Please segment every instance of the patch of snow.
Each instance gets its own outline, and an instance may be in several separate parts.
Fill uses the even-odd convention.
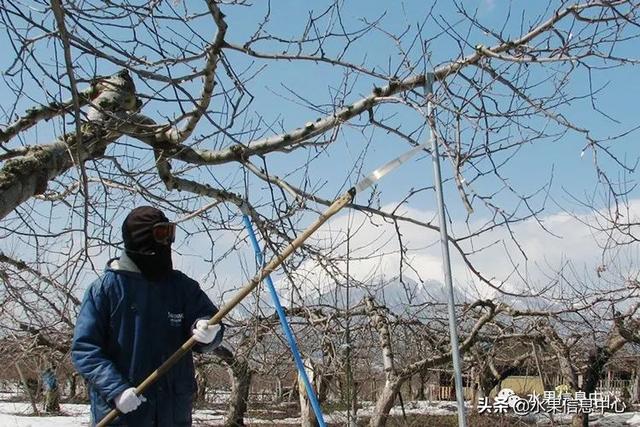
[[[61,404],[61,409],[62,415],[54,416],[31,416],[33,411],[30,403],[18,402],[0,402],[0,426],[7,427],[50,427],[85,426],[89,424],[89,406],[84,404]],[[38,407],[39,411],[43,408]]]

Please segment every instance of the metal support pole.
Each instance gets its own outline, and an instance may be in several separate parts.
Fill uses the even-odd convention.
[[[431,99],[433,92],[433,87],[434,77],[433,73],[427,73],[425,85],[425,95],[427,102],[427,123],[429,127],[431,151],[433,163],[435,192],[437,201],[443,262],[443,271],[448,293],[448,307],[451,350],[454,372],[456,396],[458,411],[458,421],[459,427],[466,427],[466,420],[464,394],[462,376],[462,370],[459,349],[459,342],[457,333],[454,294],[451,273],[451,268],[448,243],[448,237],[445,214],[438,146],[434,129],[435,124],[435,120],[433,116],[433,105]]]

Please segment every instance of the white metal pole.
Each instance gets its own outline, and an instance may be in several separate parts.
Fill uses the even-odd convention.
[[[454,370],[456,397],[458,409],[458,421],[459,427],[466,427],[466,420],[464,394],[462,376],[462,370],[459,349],[459,343],[457,331],[454,294],[451,273],[451,268],[448,243],[448,237],[445,214],[438,146],[434,129],[435,123],[433,116],[433,105],[431,99],[433,92],[433,87],[434,77],[433,73],[427,73],[425,85],[425,95],[427,99],[427,123],[429,127],[431,151],[433,163],[434,175],[434,181],[438,210],[444,277],[448,292],[448,304],[449,324],[452,359]]]

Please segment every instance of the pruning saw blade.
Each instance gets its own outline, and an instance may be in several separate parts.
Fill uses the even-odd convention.
[[[356,194],[363,191],[372,185],[384,176],[398,167],[410,159],[419,152],[428,147],[426,143],[414,147],[401,155],[373,171],[356,184],[355,188],[356,190]]]

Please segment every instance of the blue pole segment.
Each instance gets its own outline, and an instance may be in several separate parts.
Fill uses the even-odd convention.
[[[304,384],[318,423],[320,427],[326,427],[322,411],[314,390],[305,371],[304,366],[293,332],[288,323],[281,303],[272,281],[270,275],[266,275],[265,282],[271,295],[283,330],[289,346],[293,355],[296,366]],[[263,266],[263,255],[257,240],[251,221],[247,215],[243,213],[243,221],[246,228],[253,247],[258,265]]]

